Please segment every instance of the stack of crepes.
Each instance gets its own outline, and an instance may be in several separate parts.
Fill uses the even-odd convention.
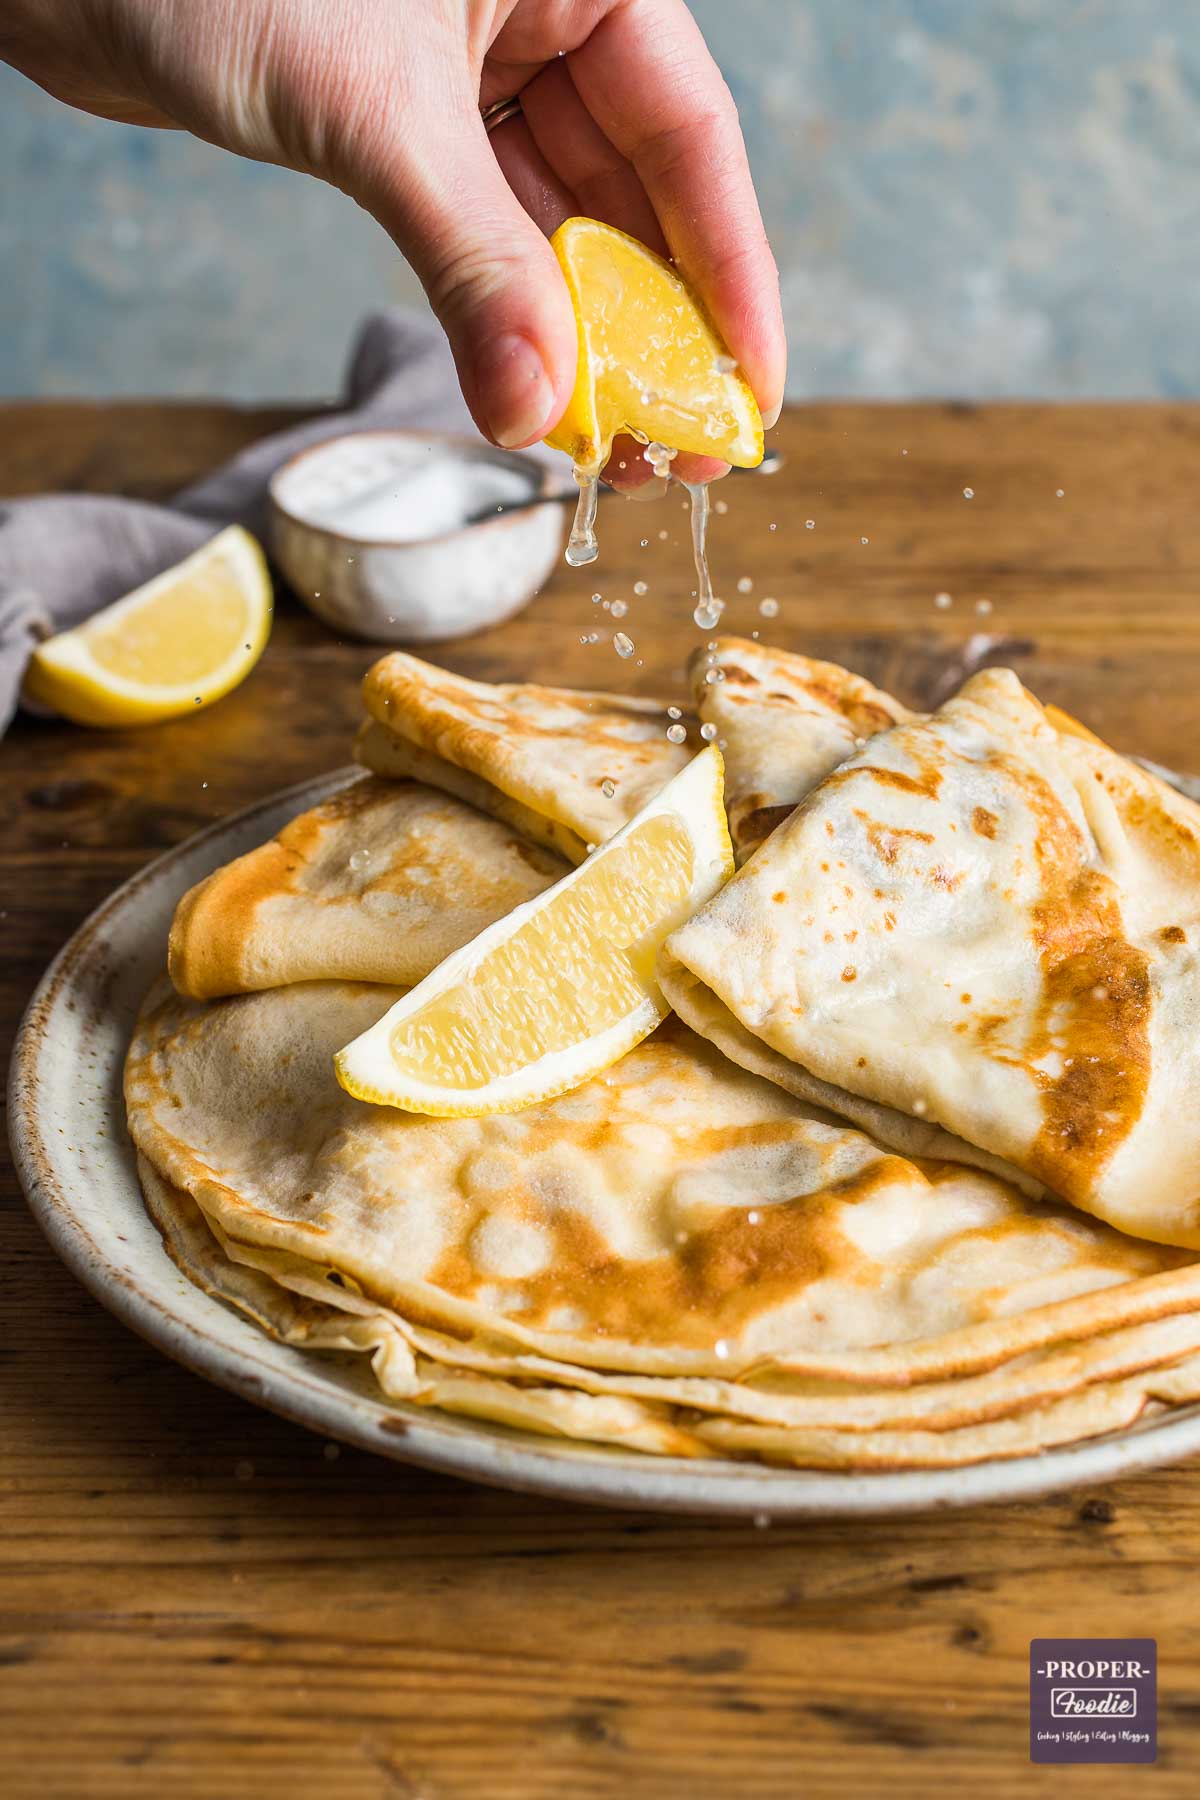
[[[148,1203],[172,1255],[191,1278],[296,1346],[367,1352],[383,1394],[531,1430],[681,1457],[737,1456],[834,1469],[948,1466],[1070,1443],[1200,1396],[1200,810],[1031,697],[1009,671],[981,672],[933,715],[919,718],[854,674],[798,656],[727,638],[699,655],[687,744],[670,742],[665,707],[532,686],[475,684],[396,653],[370,671],[358,758],[371,771],[185,896],[170,936],[170,974],[148,996],[127,1063],[127,1104]],[[676,1016],[586,1086],[508,1116],[437,1119],[361,1103],[337,1086],[332,1057],[452,950],[550,884],[616,830],[698,749],[700,719],[719,733],[738,874],[666,942],[658,975]]]

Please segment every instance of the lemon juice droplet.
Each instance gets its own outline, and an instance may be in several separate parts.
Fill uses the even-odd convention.
[[[698,627],[708,631],[717,625],[724,609],[724,602],[714,595],[707,557],[707,530],[709,514],[709,496],[707,484],[697,483],[685,483],[691,506],[691,523],[693,554],[697,577],[696,606],[693,616]]]
[[[705,742],[711,742],[716,738],[718,729],[717,725],[711,721],[707,721],[700,726],[700,735]]]
[[[673,723],[667,729],[666,736],[672,742],[678,744],[683,743],[686,739],[687,734],[685,726],[681,723]]]
[[[623,632],[617,632],[612,639],[613,647],[619,657],[626,658],[632,656],[635,650],[635,643]]]
[[[612,600],[609,608],[610,614],[613,618],[621,618],[625,616],[628,610],[626,601],[620,599]]]
[[[566,562],[574,568],[595,561],[598,555],[598,542],[595,530],[595,523],[599,492],[599,470],[590,470],[576,465],[573,469],[574,478],[579,489],[577,504],[565,554]]]
[[[651,441],[643,452],[644,459],[651,467],[655,476],[662,479],[668,478],[670,474],[670,466],[678,452],[657,441]]]

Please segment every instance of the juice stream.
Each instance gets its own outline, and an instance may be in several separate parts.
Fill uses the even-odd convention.
[[[710,514],[708,485],[704,483],[683,483],[690,500],[692,548],[697,580],[696,605],[693,616],[698,627],[707,631],[717,626],[725,603],[713,593],[707,555],[707,531]],[[565,553],[565,560],[573,567],[584,566],[598,557],[598,541],[595,528],[599,491],[599,464],[593,467],[575,464],[572,473],[579,490],[575,513]],[[658,442],[650,442],[642,453],[657,478],[667,479],[677,451]]]

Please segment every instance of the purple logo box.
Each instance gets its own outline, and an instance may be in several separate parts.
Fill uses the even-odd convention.
[[[1030,1642],[1030,1761],[1036,1763],[1154,1763],[1157,1749],[1157,1655],[1155,1639],[1041,1639]]]

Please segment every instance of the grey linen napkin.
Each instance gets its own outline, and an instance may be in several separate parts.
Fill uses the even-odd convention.
[[[265,534],[267,482],[274,470],[300,449],[349,430],[366,427],[416,427],[478,435],[460,393],[449,349],[437,323],[426,315],[393,309],[372,316],[363,326],[352,353],[342,403],[307,422],[257,442],[162,506],[113,497],[66,494],[0,501],[0,735],[7,729],[18,703],[20,685],[29,656],[43,636],[71,627],[192,552],[221,526],[237,521],[261,537]]]

